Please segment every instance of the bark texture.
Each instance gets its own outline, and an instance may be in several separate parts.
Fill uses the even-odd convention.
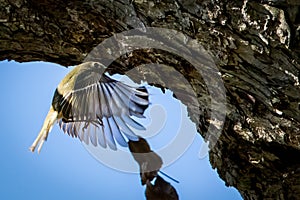
[[[228,186],[236,187],[244,199],[300,199],[300,41],[300,0],[261,0],[229,1],[205,0],[201,1],[191,0],[137,0],[63,1],[45,0],[41,1],[27,0],[0,0],[0,60],[8,59],[24,62],[37,60],[58,63],[65,66],[81,63],[89,52],[102,41],[116,33],[134,28],[153,27],[167,28],[177,30],[196,40],[211,54],[224,82],[226,93],[226,120],[223,128],[216,125],[215,129],[222,129],[222,133],[209,154],[211,163]],[[197,124],[198,131],[205,138],[211,140],[214,132],[206,132],[209,126],[211,109],[208,105],[211,100],[204,82],[189,63],[175,55],[158,50],[149,49],[136,51],[128,55],[124,55],[114,62],[112,72],[124,72],[128,69],[144,63],[161,63],[171,66],[187,79],[198,97],[198,102],[194,102],[186,96],[184,84],[175,81],[171,85],[178,89],[175,93],[177,98],[187,105],[191,119]],[[146,71],[142,74],[156,77],[155,73]],[[158,85],[165,86],[163,81]]]

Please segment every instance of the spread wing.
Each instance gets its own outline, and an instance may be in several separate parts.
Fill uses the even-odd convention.
[[[146,129],[142,125],[130,117],[135,116],[139,118],[144,118],[143,114],[149,103],[148,98],[148,93],[145,87],[140,87],[138,88],[130,86],[118,81],[114,80],[103,74],[98,82],[86,84],[77,84],[84,86],[66,92],[57,99],[55,103],[62,117],[59,120],[59,125],[64,132],[67,133],[73,137],[78,137],[79,139],[87,144],[91,143],[95,146],[99,145],[105,148],[108,146],[112,149],[116,150],[116,142],[122,146],[127,146],[127,139],[137,141],[138,138],[131,129],[131,127],[140,130]]]

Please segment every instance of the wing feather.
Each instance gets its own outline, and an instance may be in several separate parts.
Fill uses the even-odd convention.
[[[104,126],[103,124],[104,130],[104,134],[107,139],[107,141],[106,139],[108,145],[111,149],[116,150],[116,145],[115,141],[113,137],[113,133],[111,132],[111,128],[109,124],[108,118],[103,118],[105,119],[104,122]]]
[[[127,147],[128,145],[121,132],[114,118],[115,117],[109,117],[108,120],[111,131],[113,133],[114,137],[118,143],[119,144],[124,147]]]
[[[139,123],[135,121],[135,120],[131,118],[127,115],[122,115],[121,117],[125,123],[136,129],[141,130],[145,130],[145,127]]]
[[[139,140],[138,136],[134,134],[134,133],[128,126],[120,116],[115,116],[115,118],[114,116],[115,120],[119,127],[121,131],[125,134],[128,139],[133,141],[137,141]]]
[[[99,143],[101,147],[106,148],[107,148],[107,144],[106,139],[104,135],[104,127],[102,126],[100,127],[98,127],[97,136],[98,134],[98,145]]]
[[[127,140],[138,140],[138,137],[129,126],[139,130],[145,130],[144,126],[130,117],[133,116],[144,118],[143,114],[149,103],[148,98],[148,92],[145,87],[140,88],[132,87],[112,79],[103,74],[102,77],[97,79],[94,77],[78,80],[78,85],[72,90],[63,95],[59,102],[60,110],[62,117],[59,121],[60,128],[66,133],[73,137],[78,137],[82,142],[96,146],[98,145],[104,148],[108,146],[114,150],[118,149],[116,143],[117,143],[121,146],[127,147]],[[89,81],[89,83],[83,83],[79,81]],[[90,81],[94,79],[98,81]]]
[[[96,131],[97,127],[93,125],[91,127],[93,130],[90,131],[90,137],[91,143],[95,146],[97,146],[97,129]]]

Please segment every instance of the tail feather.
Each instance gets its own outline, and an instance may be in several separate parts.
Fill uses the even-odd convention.
[[[51,106],[49,111],[47,115],[41,130],[38,135],[37,137],[29,149],[30,149],[31,153],[32,151],[33,153],[38,145],[38,152],[39,154],[41,149],[43,145],[43,144],[47,139],[48,135],[52,128],[54,124],[57,119],[58,115],[57,111],[54,110],[52,106]]]

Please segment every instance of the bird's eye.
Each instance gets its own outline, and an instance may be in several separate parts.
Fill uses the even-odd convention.
[[[99,63],[96,62],[92,65],[97,68],[100,67]]]

